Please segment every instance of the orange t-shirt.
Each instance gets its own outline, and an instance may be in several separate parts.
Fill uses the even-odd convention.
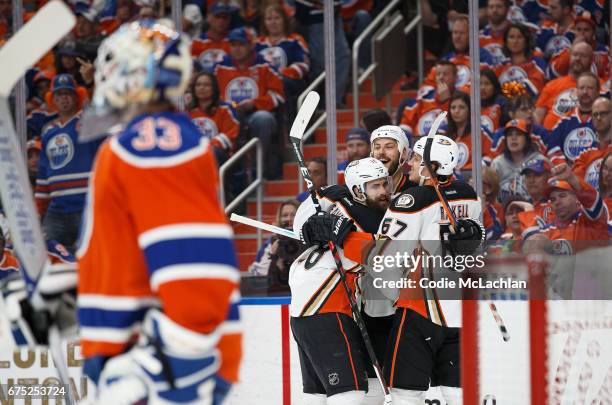
[[[546,114],[544,118],[543,125],[549,131],[555,127],[559,120],[571,113],[577,105],[578,101],[576,91],[576,81],[571,75],[566,75],[548,82],[542,90],[536,102],[536,108],[546,108]]]

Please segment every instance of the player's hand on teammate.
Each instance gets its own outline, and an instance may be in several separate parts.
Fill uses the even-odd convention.
[[[307,246],[320,245],[325,244],[330,241],[339,246],[341,246],[350,232],[356,229],[352,220],[342,216],[337,216],[324,212],[320,212],[310,217],[302,227],[302,237],[303,241]]]
[[[480,247],[484,240],[486,234],[483,225],[474,219],[466,218],[464,219],[458,219],[456,228],[454,233],[450,232],[448,236],[450,248],[454,255],[468,255],[472,254]]]

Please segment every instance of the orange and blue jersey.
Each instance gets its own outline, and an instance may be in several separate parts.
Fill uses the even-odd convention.
[[[242,101],[249,100],[253,101],[257,110],[263,110],[272,111],[284,103],[284,87],[283,82],[279,74],[274,71],[260,55],[254,55],[252,62],[246,67],[239,67],[234,64],[232,58],[227,57],[220,63],[215,66],[214,73],[218,80],[221,97],[225,102],[238,104]]]
[[[221,357],[220,376],[231,382],[237,381],[241,350],[241,335],[238,310],[239,292],[239,276],[232,229],[218,200],[219,188],[216,165],[210,142],[191,121],[188,115],[175,112],[162,112],[136,116],[121,134],[109,138],[101,147],[96,160],[89,190],[80,245],[77,254],[79,266],[78,305],[82,350],[85,361],[85,372],[95,377],[107,358],[123,353],[133,344],[140,331],[140,324],[149,308],[159,308],[173,321],[195,333],[208,335],[217,346]]]
[[[526,240],[529,237],[550,225],[554,220],[555,216],[550,202],[545,198],[537,203],[534,203],[534,210],[519,212],[517,216],[520,222],[522,239]]]
[[[192,56],[197,60],[203,70],[209,72],[213,70],[215,64],[220,63],[230,53],[230,42],[227,37],[224,37],[219,40],[214,40],[210,38],[207,32],[203,32],[199,37],[193,39],[191,49]]]
[[[80,115],[78,114],[63,123],[57,120],[50,124],[42,137],[42,148],[38,168],[35,191],[36,204],[40,215],[44,216],[47,210],[58,213],[75,213],[83,210],[91,168],[98,148],[102,144],[100,140],[82,143],[77,139],[80,127]]]
[[[270,38],[263,36],[259,37],[255,45],[255,51],[272,67],[282,75],[292,79],[298,80],[306,78],[310,68],[309,51],[307,43],[301,35],[294,33],[276,42],[271,42]]]
[[[586,150],[583,150],[573,163],[572,170],[576,176],[582,179],[587,183],[595,188],[599,188],[599,176],[603,159],[608,153],[612,153],[612,145],[608,144],[605,145],[599,144],[598,147],[593,147]]]
[[[197,107],[189,111],[192,122],[199,128],[204,136],[211,140],[212,144],[223,149],[231,153],[235,149],[237,137],[240,129],[240,125],[234,109],[227,103],[220,102],[218,106],[214,109],[212,115],[206,112]]]
[[[471,63],[469,53],[459,53],[455,51],[451,51],[441,57],[441,60],[451,61],[457,68],[457,72],[456,87],[459,88],[465,86],[469,86],[471,82],[471,69],[470,71]],[[493,67],[493,58],[489,52],[484,48],[480,48],[480,70]],[[432,86],[436,86],[436,68],[434,65],[430,70],[424,81],[424,84]]]
[[[494,70],[499,79],[500,84],[503,85],[508,82],[514,81],[522,83],[535,99],[536,98],[545,85],[546,81],[545,73],[547,68],[546,63],[542,57],[534,56],[527,61],[527,62],[517,65],[507,62],[501,65],[498,65]]]
[[[556,241],[553,244],[553,252],[556,254],[573,254],[583,248],[592,246],[592,243],[584,243],[583,241],[609,241],[608,222],[608,212],[603,200],[598,192],[592,187],[579,178],[582,189],[575,193],[581,205],[581,209],[568,221],[562,222],[557,218],[551,223],[544,227],[540,232],[547,236],[551,240]]]
[[[480,47],[488,51],[491,56],[491,61],[492,65],[497,65],[505,63],[506,57],[503,52],[503,38],[505,30],[499,31],[493,31],[490,25],[488,23],[479,33],[479,41]]]
[[[553,56],[565,49],[570,48],[571,45],[575,36],[574,30],[574,23],[572,23],[564,30],[560,27],[558,23],[551,20],[546,20],[542,22],[540,31],[535,39],[538,46],[544,53],[544,57],[548,60]]]
[[[590,114],[585,115],[580,113],[577,106],[572,114],[560,120],[551,133],[548,154],[551,156],[561,152],[569,163],[576,160],[580,154],[582,152],[593,147],[597,147],[599,143],[597,135],[593,127]]]
[[[548,130],[552,130],[559,120],[571,113],[578,103],[577,97],[576,82],[573,76],[567,75],[550,81],[545,85],[536,101],[536,108],[546,108],[546,113],[542,125]]]

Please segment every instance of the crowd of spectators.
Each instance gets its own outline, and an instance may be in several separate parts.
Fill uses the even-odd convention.
[[[393,121],[402,127],[410,140],[426,134],[439,111],[449,111],[444,131],[458,143],[461,152],[457,177],[469,180],[472,165],[483,164],[492,171],[489,188],[496,191],[494,198],[487,193],[486,223],[492,235],[517,234],[507,231],[503,209],[510,199],[520,198],[533,205],[536,219],[522,230],[554,224],[554,216],[539,205],[551,204],[548,194],[535,196],[529,191],[529,173],[549,174],[550,180],[585,187],[577,190],[564,184],[558,189],[570,192],[595,191],[611,205],[609,172],[611,128],[610,95],[609,5],[587,0],[550,0],[547,5],[534,1],[489,0],[480,2],[480,82],[482,127],[471,129],[469,92],[472,81],[469,54],[469,25],[466,2],[433,2],[422,0],[425,30],[445,32],[444,45],[431,41],[437,36],[425,37],[428,55],[437,59],[418,88],[416,97],[403,100]],[[194,68],[193,82],[184,98],[185,110],[211,142],[220,165],[248,140],[257,137],[264,147],[264,177],[269,180],[281,177],[286,131],[295,112],[296,97],[324,69],[323,8],[322,1],[282,0],[192,0],[183,4],[183,30],[191,37]],[[91,164],[99,141],[80,146],[78,139],[80,113],[93,92],[94,62],[100,42],[127,21],[170,16],[169,2],[150,0],[117,0],[101,11],[80,0],[69,1],[78,19],[75,28],[27,74],[27,127],[29,176],[36,186],[36,196],[45,231],[73,251]],[[350,45],[387,2],[375,0],[335,1],[336,104],[343,107],[350,69]],[[340,154],[339,171],[350,160],[368,154],[367,134],[377,127],[392,121],[384,111],[374,110],[362,117],[362,129],[356,128],[346,134],[347,151]],[[11,36],[12,20],[10,1],[0,0],[0,46]],[[475,131],[480,134],[483,162],[474,162],[470,135]],[[26,21],[44,4],[44,0],[24,0],[24,17]],[[370,41],[363,42],[358,67],[365,68],[370,61]],[[241,162],[246,177],[253,175],[253,159],[248,157]],[[575,178],[559,168],[567,164]]]

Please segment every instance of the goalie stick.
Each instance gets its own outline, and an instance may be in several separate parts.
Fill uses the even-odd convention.
[[[290,140],[297,158],[299,167],[315,207],[317,213],[321,212],[321,207],[316,197],[313,182],[305,162],[301,147],[302,138],[305,132],[308,123],[313,115],[320,98],[317,92],[311,91],[307,95],[299,110],[290,130]],[[377,359],[367,330],[359,309],[348,285],[345,272],[336,246],[332,241],[328,242],[331,251],[342,283],[347,295],[354,318],[359,328],[369,357],[372,362],[377,378],[383,390],[385,398],[384,404],[392,404],[392,399],[380,365]]]
[[[446,118],[447,112],[443,111],[437,116],[428,133],[426,143],[423,154],[423,161],[430,174],[430,179],[444,211],[450,222],[450,231],[454,234],[457,229],[457,219],[454,212],[450,207],[448,200],[445,195],[440,189],[440,185],[433,169],[431,158],[431,150],[433,143],[434,137],[437,133],[439,127],[444,119]],[[499,329],[504,341],[509,341],[510,337],[504,322],[493,302],[489,302],[489,308]]]
[[[37,212],[34,206],[33,195],[26,172],[26,168],[23,153],[18,143],[9,106],[9,97],[12,89],[29,68],[34,64],[74,27],[76,19],[70,9],[60,0],[52,0],[37,12],[0,50],[0,63],[2,63],[2,73],[0,77],[0,193],[8,220],[13,243],[22,266],[21,273],[24,279],[29,298],[34,306],[44,305],[36,299],[34,293],[39,279],[48,262],[46,246],[40,226]],[[61,382],[68,387],[69,394],[66,398],[69,404],[75,403],[71,392],[67,366],[63,359],[61,344],[61,336],[54,325],[49,333],[49,347]]]

